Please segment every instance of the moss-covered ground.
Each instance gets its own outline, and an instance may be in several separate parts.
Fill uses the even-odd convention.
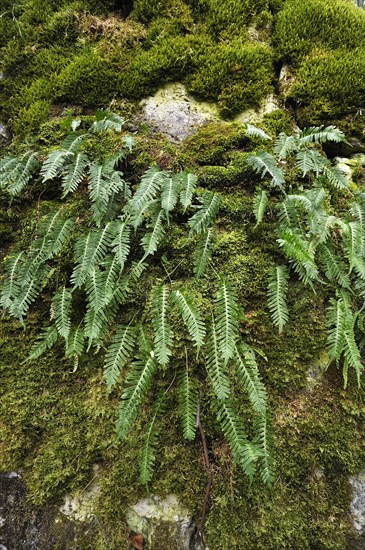
[[[89,115],[95,107],[109,106],[128,117],[134,113],[137,101],[168,81],[181,80],[195,96],[217,102],[225,118],[249,107],[254,107],[278,85],[278,72],[283,61],[291,66],[295,82],[285,96],[287,109],[265,116],[262,127],[272,135],[291,128],[295,120],[308,125],[334,120],[360,140],[365,133],[361,114],[364,80],[365,15],[348,0],[263,0],[257,1],[175,0],[122,2],[29,0],[18,2],[1,0],[0,37],[2,52],[1,67],[0,114],[12,130],[16,149],[25,149],[32,141],[45,148],[58,144],[65,132],[65,108]],[[251,484],[232,462],[230,452],[203,401],[203,414],[214,473],[211,506],[204,533],[212,550],[243,549],[351,550],[348,509],[351,497],[348,476],[365,469],[364,435],[365,397],[353,380],[344,391],[340,373],[332,366],[316,384],[308,385],[307,372],[321,365],[326,338],[324,316],[325,295],[316,295],[297,282],[290,287],[290,322],[280,336],[271,324],[265,293],[268,267],[278,252],[271,219],[253,230],[252,195],[257,182],[244,163],[246,152],[257,144],[247,139],[239,125],[213,123],[177,146],[142,126],[136,136],[136,149],[127,167],[132,181],[154,161],[162,168],[195,170],[201,187],[218,190],[223,197],[214,267],[235,281],[246,316],[241,329],[249,343],[262,351],[259,366],[268,390],[275,431],[276,482],[270,490],[255,479]],[[94,463],[100,464],[99,534],[92,547],[96,550],[121,550],[129,545],[122,509],[147,493],[138,478],[143,427],[148,417],[148,404],[126,442],[115,444],[114,426],[119,391],[109,396],[102,375],[102,352],[82,359],[76,372],[57,347],[34,363],[24,363],[29,348],[48,321],[50,294],[46,288],[40,304],[33,308],[25,329],[18,322],[5,318],[0,321],[0,470],[22,470],[31,501],[38,505],[60,504],[64,494],[83,489],[91,480]],[[163,496],[174,491],[199,519],[206,483],[204,460],[199,438],[190,443],[183,442],[176,410],[172,409],[166,419],[150,492]],[[10,249],[20,249],[29,243],[41,212],[58,204],[59,191],[35,186],[29,194],[9,205],[5,197],[0,197],[0,256],[5,256]],[[190,268],[179,226],[171,226],[166,262],[178,254],[186,258],[176,275],[185,277]],[[97,144],[89,142],[89,153],[101,157],[119,144],[107,138]],[[83,208],[82,199],[68,204],[69,209]],[[145,285],[150,285],[156,271],[146,275]],[[176,404],[175,395],[171,395],[171,408]]]

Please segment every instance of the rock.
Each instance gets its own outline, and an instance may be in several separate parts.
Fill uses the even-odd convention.
[[[320,384],[323,378],[324,373],[327,369],[329,364],[330,364],[330,360],[327,352],[323,351],[316,361],[312,364],[307,372],[307,386],[310,391]]]
[[[360,153],[351,156],[350,158],[344,157],[335,157],[334,160],[335,165],[345,174],[351,184],[353,172],[356,168],[365,166],[365,154]]]
[[[61,513],[73,520],[80,521],[87,521],[93,519],[95,516],[94,512],[96,503],[100,493],[100,488],[95,478],[97,477],[99,467],[95,464],[94,469],[94,477],[92,481],[85,490],[73,496],[69,495],[66,495],[64,504],[60,508]]]
[[[219,116],[218,109],[216,105],[203,102],[199,102],[189,95],[183,85],[179,83],[173,83],[166,86],[157,91],[155,95],[147,98],[141,101],[142,113],[143,119],[150,125],[174,141],[181,141],[195,132],[198,127],[215,120],[219,120]]]
[[[259,109],[249,109],[241,113],[234,118],[234,122],[241,123],[241,124],[248,123],[260,123],[265,115],[273,112],[276,110],[280,109],[279,101],[278,101],[277,97],[272,94],[263,100],[261,105]]]
[[[0,146],[5,144],[10,138],[10,135],[5,125],[0,122]]]
[[[354,3],[360,8],[365,9],[365,0],[354,0]]]
[[[364,472],[350,478],[350,482],[353,488],[353,498],[351,504],[351,513],[353,520],[353,525],[356,531],[360,534],[365,534],[365,472]]]
[[[157,549],[192,550],[208,550],[206,546],[196,536],[196,527],[188,510],[181,505],[175,495],[168,495],[164,500],[156,496],[151,496],[141,500],[128,508],[126,518],[129,526],[132,531],[143,535],[145,541],[148,549],[153,550]]]

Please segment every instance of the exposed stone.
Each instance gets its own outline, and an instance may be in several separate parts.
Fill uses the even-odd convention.
[[[263,100],[261,105],[259,109],[249,109],[241,113],[235,117],[234,121],[238,123],[260,123],[265,115],[273,112],[281,108],[278,100],[276,96],[272,94]]]
[[[175,495],[168,495],[164,500],[156,496],[152,496],[141,500],[134,505],[128,508],[126,518],[130,528],[134,532],[142,534],[145,540],[148,549],[153,550],[168,548],[173,548],[176,550],[208,550],[201,540],[196,537],[196,528],[190,512],[181,505]]]
[[[7,142],[10,138],[10,135],[5,125],[0,122],[0,146]]]
[[[83,491],[73,496],[69,495],[66,496],[64,504],[60,508],[60,512],[71,519],[78,521],[85,521],[93,519],[95,516],[95,506],[100,493],[100,488],[96,480],[99,467],[95,464],[94,469],[94,479]]]
[[[365,154],[360,153],[351,156],[350,158],[344,157],[334,157],[334,161],[336,165],[347,177],[350,183],[352,180],[352,176],[354,171],[357,167],[361,167],[365,166]]]
[[[314,388],[321,383],[324,373],[327,369],[330,361],[327,351],[323,351],[316,361],[312,364],[307,372],[307,379],[308,389],[310,390]]]
[[[353,520],[353,524],[356,531],[361,534],[365,534],[365,472],[364,472],[350,478],[350,482],[353,488],[353,499],[351,503],[351,512]]]
[[[195,132],[198,127],[215,120],[219,120],[219,116],[218,109],[216,105],[198,101],[188,94],[184,86],[179,83],[174,83],[166,86],[157,91],[155,95],[147,98],[141,101],[143,117],[147,123],[174,141],[180,141],[184,139]]]
[[[353,0],[355,4],[359,7],[363,9],[365,9],[365,0]]]

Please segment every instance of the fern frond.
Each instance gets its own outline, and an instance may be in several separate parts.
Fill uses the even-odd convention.
[[[115,255],[118,263],[120,267],[121,271],[123,271],[125,263],[128,257],[130,250],[130,236],[131,228],[127,220],[123,221],[118,221],[115,229],[116,235],[112,243],[113,248],[112,251]]]
[[[270,429],[271,425],[270,420],[267,414],[262,414],[256,419],[255,424],[256,437],[255,440],[259,446],[262,452],[259,458],[259,462],[261,466],[260,473],[262,481],[266,484],[271,485],[275,479],[273,467],[273,458],[272,453],[273,443]]]
[[[215,193],[207,193],[198,197],[200,204],[197,212],[188,220],[188,224],[190,227],[190,234],[194,233],[199,234],[204,233],[215,219],[219,209],[221,203],[221,199],[219,195]]]
[[[219,344],[216,326],[213,318],[211,328],[207,338],[206,353],[206,365],[209,376],[211,380],[214,392],[219,401],[225,401],[230,396],[230,387],[226,365],[222,360],[222,356]]]
[[[345,342],[346,318],[346,311],[347,309],[342,299],[335,300],[331,298],[330,305],[327,309],[327,315],[328,337],[327,339],[329,356],[331,360],[339,361]]]
[[[135,327],[129,326],[120,326],[114,335],[109,346],[105,357],[104,368],[104,375],[109,391],[114,387],[120,374],[121,370],[125,365],[132,353],[136,342],[136,334]]]
[[[83,134],[75,135],[75,133],[73,133],[68,135],[62,143],[60,149],[74,154],[74,155],[78,153],[81,146],[85,140],[88,136],[88,134]]]
[[[346,223],[343,239],[345,252],[350,264],[350,273],[354,266],[357,262],[357,258],[360,256],[363,243],[363,238],[361,226],[357,221],[353,222]]]
[[[273,322],[278,328],[280,334],[282,331],[284,326],[288,320],[287,296],[289,273],[287,267],[283,266],[277,266],[271,269],[269,276],[269,280],[267,292],[269,310],[270,310]]]
[[[140,212],[146,205],[152,201],[161,190],[169,176],[167,172],[161,170],[157,167],[151,167],[142,177],[139,185],[135,193],[130,202],[130,206],[134,212]]]
[[[84,350],[84,330],[78,327],[78,328],[71,329],[70,333],[66,341],[66,345],[65,354],[66,357],[77,357],[81,356]]]
[[[178,182],[181,190],[180,191],[179,198],[185,212],[192,203],[192,201],[197,183],[197,176],[194,174],[186,172],[181,172],[173,176]]]
[[[289,260],[292,260],[302,265],[306,272],[309,279],[316,279],[318,272],[314,259],[314,254],[310,247],[310,243],[304,239],[299,235],[290,229],[286,229],[285,231],[282,231],[281,236],[277,241],[282,248]]]
[[[104,308],[101,310],[96,310],[87,303],[86,312],[84,318],[84,337],[88,340],[87,353],[90,349],[92,344],[100,345],[105,337],[114,318],[112,309]]]
[[[66,163],[72,159],[74,155],[72,152],[65,150],[61,149],[57,149],[52,152],[44,162],[40,171],[42,178],[43,182],[56,178],[60,175]]]
[[[40,164],[38,158],[38,154],[30,151],[22,155],[19,159],[19,163],[17,167],[13,172],[13,177],[8,179],[7,184],[7,191],[9,195],[13,197],[19,194],[34,175],[36,171],[38,171]],[[3,175],[1,175],[0,178],[2,179]]]
[[[135,360],[131,365],[126,382],[127,387],[122,395],[121,402],[119,408],[116,428],[118,438],[124,438],[127,434],[134,421],[150,387],[152,381],[153,375],[157,368],[157,364],[154,357],[154,353],[152,352],[147,356]]]
[[[161,210],[152,216],[151,223],[146,226],[150,231],[144,235],[141,241],[145,254],[145,257],[149,255],[153,255],[157,250],[159,245],[165,234],[163,223],[165,219],[165,210]]]
[[[241,312],[239,307],[237,294],[235,289],[227,280],[220,280],[217,287],[214,300],[216,316],[216,331],[219,351],[226,364],[235,352],[235,345],[238,335],[239,323]]]
[[[246,391],[250,402],[255,411],[260,414],[265,414],[267,406],[267,399],[266,390],[261,378],[253,351],[245,344],[236,345],[235,353],[233,359],[237,376],[242,385]]]
[[[345,360],[347,367],[344,371],[344,386],[346,389],[347,383],[347,371],[349,367],[353,368],[355,370],[359,388],[360,386],[360,380],[361,374],[363,370],[363,366],[361,362],[360,351],[356,342],[354,332],[354,322],[346,319],[346,329],[344,333],[344,346],[343,351]]]
[[[122,128],[125,123],[125,119],[117,114],[108,110],[100,109],[96,111],[95,116],[96,119],[91,126],[89,130],[94,133],[102,132],[108,130],[113,130],[116,132],[121,132]]]
[[[268,203],[268,193],[264,189],[258,188],[255,193],[253,205],[253,212],[256,219],[256,223],[255,228],[262,222]]]
[[[159,399],[153,408],[152,417],[147,427],[142,453],[140,471],[140,479],[142,484],[147,485],[149,481],[151,481],[155,463],[158,440],[159,427],[155,425],[157,417],[163,413],[164,405],[163,399]]]
[[[102,310],[105,304],[106,297],[104,292],[105,288],[104,283],[104,273],[96,266],[92,266],[94,267],[90,268],[85,279],[84,284],[89,306],[96,311]]]
[[[67,339],[69,335],[71,327],[72,296],[72,290],[67,288],[63,286],[59,289],[58,289],[53,298],[52,303],[52,319],[54,319],[56,327],[59,333],[63,338]]]
[[[350,210],[350,212],[355,219],[358,223],[361,230],[361,247],[359,247],[359,251],[363,256],[365,253],[365,202],[359,200],[352,203]]]
[[[63,172],[62,178],[63,198],[68,194],[76,191],[79,185],[85,176],[86,169],[89,164],[89,160],[87,156],[82,153],[78,153],[74,159],[72,163],[68,164],[66,168]]]
[[[250,137],[254,137],[259,138],[265,140],[272,140],[272,138],[262,130],[251,124],[247,123],[245,129],[245,134]]]
[[[205,272],[212,258],[212,254],[216,237],[216,232],[215,228],[208,228],[206,232],[201,235],[198,240],[198,243],[194,252],[194,271],[196,278],[200,278]]]
[[[279,135],[274,145],[274,153],[278,160],[286,159],[288,155],[296,149],[296,140],[295,136],[289,136],[283,132],[279,134]]]
[[[13,302],[9,305],[9,311],[12,316],[17,317],[20,321],[25,316],[30,306],[38,296],[45,285],[49,269],[44,264],[40,264],[37,268],[32,271],[22,285],[19,292],[15,297]]]
[[[178,392],[179,412],[182,424],[183,434],[184,438],[188,440],[192,440],[195,438],[196,426],[196,420],[198,396],[197,385],[196,381],[190,376],[188,364],[183,370],[182,368],[178,378]]]
[[[305,177],[308,173],[313,172],[315,173],[317,177],[321,174],[329,163],[328,159],[327,159],[316,150],[312,149],[305,149],[296,153],[296,159],[298,168],[302,171],[302,177]]]
[[[178,195],[180,188],[180,181],[175,177],[168,177],[163,183],[161,195],[161,206],[163,210],[164,210],[166,214],[168,220],[168,215],[175,207],[178,199]]]
[[[23,281],[22,275],[23,269],[23,264],[25,256],[25,253],[22,251],[15,256],[11,256],[5,260],[5,268],[7,276],[3,285],[1,294],[0,299],[0,303],[2,307],[8,309],[11,305],[15,297],[19,294]]]
[[[330,244],[327,245],[321,244],[318,249],[319,255],[319,260],[322,265],[324,271],[327,278],[331,281],[335,281],[344,288],[350,288],[350,280],[348,274],[348,270],[346,266],[342,260],[335,252],[333,248]]]
[[[349,180],[347,176],[337,167],[329,164],[328,166],[324,166],[323,170],[323,174],[327,180],[330,185],[335,188],[341,190],[348,189],[349,185]]]
[[[71,235],[75,225],[75,221],[71,218],[67,219],[60,219],[50,232],[45,237],[49,245],[50,249],[47,256],[47,259],[50,259],[59,254],[59,253]]]
[[[271,154],[264,151],[260,151],[257,155],[250,155],[247,159],[247,164],[258,174],[263,178],[268,174],[271,176],[272,185],[283,189],[284,183],[285,183],[284,176],[282,169],[278,165],[276,159]]]
[[[29,356],[27,357],[26,362],[31,361],[38,358],[42,355],[56,343],[59,337],[58,329],[54,326],[50,326],[44,331],[33,345],[32,345]]]
[[[151,299],[152,323],[154,334],[155,354],[159,364],[164,367],[168,364],[171,353],[171,348],[173,336],[172,330],[168,321],[169,291],[168,287],[165,285],[157,285],[152,288]]]
[[[338,143],[343,142],[348,143],[343,132],[334,126],[321,126],[317,127],[310,127],[303,129],[300,133],[298,137],[298,145],[306,145],[312,143],[325,143],[329,141],[336,142]]]
[[[204,322],[203,321],[198,306],[195,304],[193,298],[179,290],[172,293],[172,298],[178,306],[181,315],[192,339],[195,343],[198,349],[203,345],[206,331]]]

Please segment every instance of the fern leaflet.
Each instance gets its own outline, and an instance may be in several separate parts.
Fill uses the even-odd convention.
[[[269,281],[267,293],[268,299],[268,306],[271,313],[273,322],[278,328],[280,334],[288,319],[288,311],[286,299],[288,288],[288,282],[289,276],[288,269],[284,266],[277,266],[271,270],[269,277]]]

